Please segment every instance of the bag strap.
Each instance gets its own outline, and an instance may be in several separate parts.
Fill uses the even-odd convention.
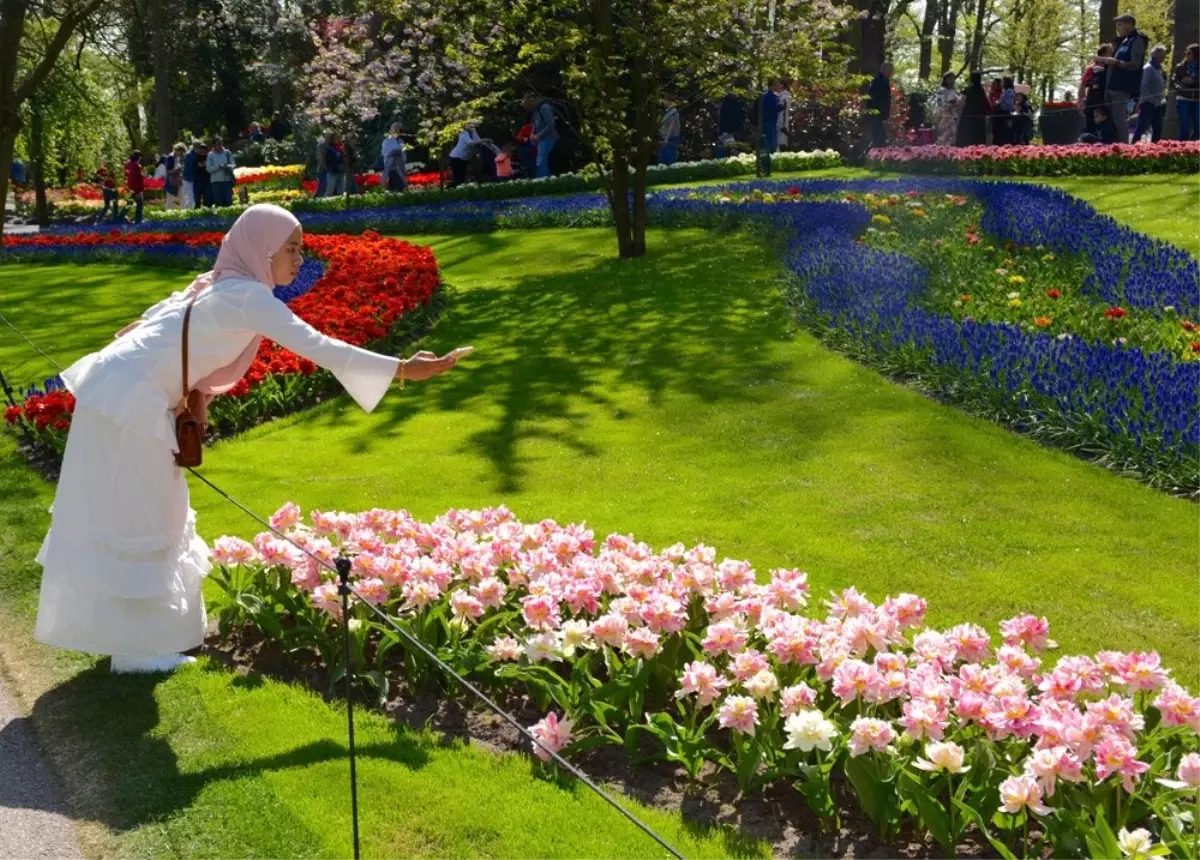
[[[189,395],[188,369],[189,339],[190,318],[193,308],[198,296],[194,296],[189,302],[185,311],[183,326],[181,354],[182,362],[182,402],[186,403]]]

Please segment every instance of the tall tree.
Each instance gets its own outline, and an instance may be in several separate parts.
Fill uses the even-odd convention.
[[[160,153],[169,152],[175,136],[172,111],[170,58],[169,51],[169,35],[167,31],[167,19],[164,13],[165,0],[145,0],[145,16],[150,42],[154,87],[154,112],[157,144]]]
[[[103,0],[71,0],[53,7],[28,0],[0,0],[0,166],[11,164],[16,138],[21,128],[20,107],[34,95],[50,73],[62,52],[72,41],[79,30],[103,6]],[[26,28],[31,10],[40,19],[53,27],[53,34],[36,49],[26,37]],[[3,224],[9,178],[8,169],[0,170],[0,241],[3,235]],[[29,60],[29,72],[19,73],[18,58],[23,53],[27,55],[36,50],[37,55]]]
[[[626,258],[645,254],[646,202],[646,171],[655,149],[658,124],[665,104],[678,103],[699,85],[701,95],[713,98],[767,77],[786,77],[815,84],[843,77],[839,42],[852,9],[818,0],[752,0],[732,5],[724,0],[552,0],[476,0],[468,6],[485,9],[482,20],[501,24],[488,39],[517,48],[498,51],[505,62],[486,70],[500,83],[530,83],[539,64],[550,63],[563,70],[561,91],[544,93],[560,99],[569,116],[578,116],[578,134],[602,175],[616,230],[619,256]]]
[[[938,19],[939,9],[939,0],[926,0],[920,33],[920,46],[918,78],[925,82],[930,78],[932,58],[933,36]]]

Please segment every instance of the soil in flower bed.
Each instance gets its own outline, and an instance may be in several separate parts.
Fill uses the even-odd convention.
[[[783,784],[773,784],[752,797],[740,798],[735,777],[708,765],[697,784],[690,783],[682,769],[665,764],[632,764],[624,748],[612,746],[587,750],[571,761],[601,786],[654,807],[678,813],[688,822],[701,827],[719,825],[734,828],[746,837],[770,843],[773,857],[802,858],[935,858],[947,856],[937,844],[910,830],[893,843],[880,839],[875,826],[854,803],[851,789],[837,770],[830,777],[841,826],[836,832],[824,832],[797,792]],[[472,701],[467,693],[455,696],[415,693],[393,674],[387,700],[381,706],[369,686],[356,690],[355,703],[382,712],[399,725],[418,732],[429,731],[442,745],[469,744],[496,753],[529,753],[529,743],[507,721]],[[222,639],[213,621],[199,653],[227,667],[251,686],[266,679],[303,685],[332,702],[328,670],[314,652],[291,652],[250,625],[230,632]],[[526,696],[507,696],[484,690],[523,726],[531,726],[543,716]],[[969,830],[957,847],[955,857],[993,858],[999,855]],[[572,779],[565,774],[553,777],[568,785]]]

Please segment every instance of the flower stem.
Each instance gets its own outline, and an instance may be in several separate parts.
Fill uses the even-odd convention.
[[[954,805],[952,780],[952,776],[947,770],[947,805],[949,832],[950,841],[949,850],[950,857],[956,856],[956,851],[957,835],[955,827]]]
[[[1029,858],[1029,811],[1026,809],[1023,828],[1024,827],[1022,847],[1022,858]]]
[[[1194,820],[1195,833],[1194,844],[1194,856],[1200,857],[1200,789],[1197,789],[1196,798],[1196,814]]]
[[[1114,828],[1119,828],[1122,826],[1121,819],[1121,786],[1117,785],[1116,789],[1115,800],[1116,807],[1115,812]]]

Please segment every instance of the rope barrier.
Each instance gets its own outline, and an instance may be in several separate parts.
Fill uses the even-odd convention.
[[[677,860],[685,860],[685,856],[670,843],[598,785],[582,771],[536,737],[513,716],[441,659],[416,637],[399,626],[379,608],[365,599],[349,582],[352,565],[350,558],[341,555],[333,565],[319,557],[273,526],[269,522],[193,468],[187,466],[187,471],[229,503],[316,563],[337,576],[342,604],[342,619],[346,683],[348,746],[354,856],[355,860],[360,859],[360,847],[355,740],[353,716],[353,675],[351,671],[350,596],[354,597],[410,645],[538,748],[543,751],[561,768],[580,781]],[[0,319],[61,373],[65,369],[39,347],[1,313]]]

